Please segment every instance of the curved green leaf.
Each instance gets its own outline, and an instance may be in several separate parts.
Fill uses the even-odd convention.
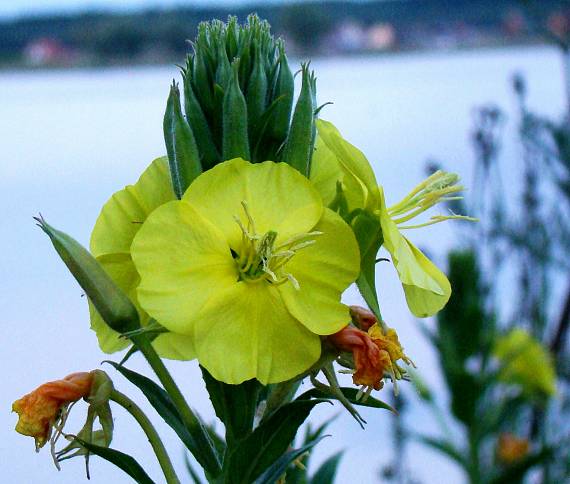
[[[346,387],[341,387],[340,389],[344,395],[352,404],[366,407],[386,409],[397,415],[398,411],[388,404],[371,396],[367,398],[356,399],[359,391],[358,389]],[[312,388],[298,397],[297,400],[315,398],[337,399],[335,395],[316,388]]]
[[[307,400],[296,400],[281,407],[259,425],[250,435],[240,442],[239,446],[230,454],[227,468],[226,479],[226,484],[249,484],[255,481],[259,476],[282,456],[291,444],[299,428],[316,405],[323,402],[329,402],[325,399]]]
[[[103,447],[90,443],[76,437],[75,439],[79,444],[90,452],[110,462],[118,467],[126,473],[139,484],[156,484],[148,475],[140,465],[132,456],[111,448]]]

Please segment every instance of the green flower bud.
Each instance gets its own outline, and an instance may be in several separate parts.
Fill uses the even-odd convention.
[[[174,192],[179,200],[180,199],[192,181],[202,172],[202,168],[198,148],[191,128],[184,118],[181,111],[180,94],[177,85],[173,82],[167,104],[163,125],[164,135],[168,156],[171,178]]]
[[[253,162],[259,162],[267,160],[282,161],[290,127],[294,88],[293,77],[286,58],[282,41],[274,39],[270,32],[269,24],[250,14],[245,25],[238,25],[236,17],[229,17],[227,24],[216,20],[199,25],[197,37],[192,44],[193,50],[188,56],[183,72],[186,120],[194,136],[202,168],[207,169],[232,157],[241,156]],[[294,146],[299,150],[311,153],[312,138],[314,138],[313,108],[307,109],[305,100],[304,116],[299,116],[295,126],[296,140]],[[309,105],[314,105],[315,88],[314,79],[309,76],[305,83],[310,83]],[[308,173],[308,162],[305,154],[303,172]],[[300,132],[313,134],[313,136],[299,136]],[[309,123],[309,127],[302,127],[303,122]],[[308,97],[302,92],[303,100]],[[301,147],[303,140],[307,146]]]
[[[310,164],[314,147],[316,130],[315,125],[315,97],[313,93],[313,88],[316,84],[314,75],[309,71],[308,63],[302,66],[302,86],[300,95],[296,105],[291,126],[284,153],[283,160],[298,170],[306,176],[309,176],[310,170]]]

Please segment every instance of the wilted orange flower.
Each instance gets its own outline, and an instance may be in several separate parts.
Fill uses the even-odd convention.
[[[383,380],[385,373],[390,374],[394,382],[403,377],[404,371],[397,363],[401,359],[404,363],[413,365],[412,361],[405,355],[395,330],[390,328],[384,333],[373,314],[363,308],[353,305],[350,310],[354,322],[364,329],[368,326],[366,331],[350,326],[328,337],[332,344],[341,351],[352,352],[354,363],[353,381],[355,385],[362,385],[368,394],[372,389],[378,390],[383,387]]]
[[[61,414],[62,410],[70,404],[90,394],[93,378],[92,372],[79,372],[68,375],[63,379],[43,384],[33,391],[13,403],[12,410],[18,414],[19,418],[15,430],[23,435],[30,436],[35,439],[36,451],[43,447],[50,436],[52,428]]]
[[[496,452],[498,460],[502,463],[508,465],[512,464],[522,459],[528,454],[530,446],[529,441],[524,438],[520,438],[511,433],[502,433],[499,437]]]
[[[349,326],[330,336],[329,339],[340,351],[352,352],[355,368],[353,375],[353,381],[355,385],[361,385],[368,388],[378,390],[382,388],[383,384],[382,380],[384,373],[390,366],[390,361],[386,354],[381,352],[367,333],[359,329]]]

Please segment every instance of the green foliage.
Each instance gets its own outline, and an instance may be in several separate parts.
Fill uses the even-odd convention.
[[[266,419],[262,420],[259,426],[236,446],[230,452],[223,466],[228,469],[225,475],[227,484],[248,484],[256,480],[259,476],[285,453],[291,444],[298,430],[315,406],[329,400],[321,399],[308,400],[299,399],[282,406]]]
[[[221,382],[213,378],[205,368],[200,366],[207,390],[217,416],[222,422],[226,429],[226,441],[229,447],[233,445],[251,433],[260,393],[262,386],[257,380],[253,379],[238,385],[232,385]]]
[[[196,427],[188,428],[184,423],[174,403],[166,391],[153,381],[145,376],[126,368],[111,361],[106,361],[111,365],[133,384],[138,387],[145,396],[156,411],[164,420],[176,433],[182,442],[197,460],[201,464],[208,469],[209,463],[208,461],[211,450],[207,453],[203,446],[205,442],[211,441],[209,435],[203,435],[204,431],[202,427]]]
[[[148,475],[141,466],[132,456],[111,448],[99,446],[85,441],[78,438],[76,438],[80,445],[88,450],[93,454],[102,458],[117,466],[132,478],[137,484],[154,484],[154,482]]]

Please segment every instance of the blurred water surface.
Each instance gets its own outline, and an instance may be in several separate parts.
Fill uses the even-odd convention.
[[[134,181],[153,158],[163,154],[162,116],[170,80],[178,76],[175,67],[149,67],[120,69],[0,73],[0,247],[3,378],[0,407],[1,475],[10,483],[48,482],[75,483],[82,479],[83,463],[70,461],[59,475],[51,465],[47,449],[35,457],[32,441],[11,432],[17,418],[8,412],[12,401],[44,381],[98,366],[103,358],[89,329],[86,303],[80,291],[30,217],[41,211],[48,221],[85,244],[101,206],[113,192]],[[322,117],[334,122],[345,136],[369,157],[390,201],[396,201],[421,179],[426,158],[442,160],[447,168],[459,172],[469,186],[473,159],[469,138],[473,106],[493,102],[502,107],[511,117],[503,149],[504,175],[516,181],[520,157],[515,142],[516,107],[508,79],[516,70],[527,76],[530,107],[548,116],[560,116],[564,99],[560,57],[556,49],[541,47],[440,54],[412,54],[399,56],[316,60],[311,64],[317,73],[319,102],[334,101],[322,111]],[[344,414],[331,427],[332,438],[325,440],[316,451],[315,463],[341,448],[347,449],[340,468],[339,483],[378,483],[378,468],[390,459],[389,414],[364,412],[369,424],[365,433]],[[406,309],[404,298],[391,266],[379,267],[382,310],[388,321],[399,329],[401,340],[427,381],[439,386],[435,360]],[[117,412],[115,447],[134,453],[159,483],[160,471],[143,435],[122,412]],[[458,470],[437,455],[413,446],[409,456],[415,476],[428,483],[462,482]],[[211,422],[213,418],[195,363],[170,365],[194,406]],[[458,243],[457,231],[448,225],[411,233],[411,238],[441,261],[446,250]],[[92,483],[130,481],[109,465],[92,458]],[[417,431],[435,429],[428,415],[414,406],[410,419]],[[173,457],[183,475],[182,450],[173,449]],[[326,407],[317,411],[317,419],[330,418],[335,412]],[[142,399],[128,384],[113,376],[120,387]],[[158,427],[169,442],[174,442],[174,435],[162,425]],[[144,362],[133,359],[133,368],[146,371]],[[359,301],[355,292],[349,291],[347,301]]]

